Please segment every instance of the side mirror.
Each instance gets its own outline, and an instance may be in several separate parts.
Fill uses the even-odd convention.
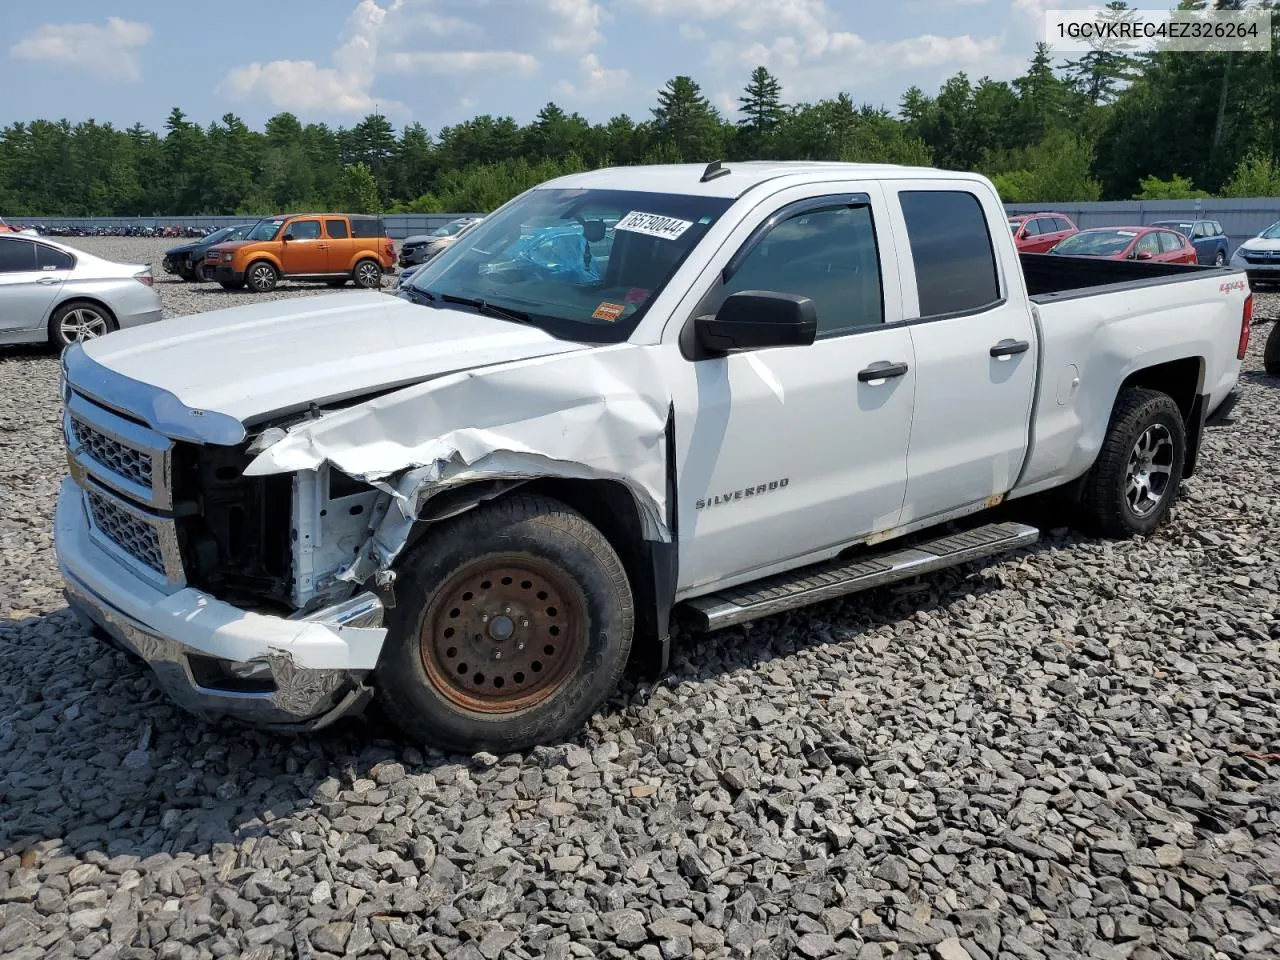
[[[1140,260],[1148,260],[1152,259],[1152,253],[1145,251],[1140,251],[1135,254],[1135,259]]]
[[[294,235],[290,232],[286,232],[282,238],[283,241],[287,242],[295,239]]]
[[[766,291],[751,290],[734,293],[724,301],[714,316],[702,316],[695,319],[695,331],[699,344],[710,352],[723,353],[780,346],[805,346],[814,343],[817,325],[816,307],[811,299],[799,295]]]

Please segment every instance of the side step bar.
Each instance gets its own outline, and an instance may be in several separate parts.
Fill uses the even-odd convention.
[[[1038,528],[1016,523],[993,523],[962,532],[919,543],[893,551],[849,562],[836,561],[809,566],[687,601],[685,606],[691,610],[703,630],[716,630],[803,606],[880,586],[1020,548],[1039,540]]]

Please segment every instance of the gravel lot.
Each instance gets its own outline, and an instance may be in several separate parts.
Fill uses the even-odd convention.
[[[405,743],[375,715],[311,737],[283,738],[195,720],[167,705],[145,670],[88,640],[62,604],[51,543],[51,513],[64,462],[57,423],[56,360],[45,350],[0,350],[0,957],[140,958],[511,957],[931,957],[937,960],[1056,957],[1273,958],[1280,956],[1280,628],[1276,615],[1280,575],[1280,382],[1260,373],[1265,322],[1255,334],[1235,423],[1208,435],[1201,474],[1187,484],[1171,523],[1151,540],[1104,544],[1052,527],[1037,547],[980,570],[966,568],[705,638],[677,636],[672,675],[659,687],[628,686],[577,742],[514,756],[445,757]],[[163,241],[100,239],[75,242],[116,259],[150,259],[173,315],[252,298],[159,278]],[[324,288],[283,284],[275,297],[328,293]],[[1259,317],[1277,316],[1280,296],[1256,297]]]

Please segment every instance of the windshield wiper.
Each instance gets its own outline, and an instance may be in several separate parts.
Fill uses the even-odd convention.
[[[428,291],[418,289],[410,285],[403,289],[413,302],[421,304],[433,304],[437,300],[436,296]]]
[[[500,306],[481,299],[465,298],[447,294],[442,294],[439,298],[445,302],[474,307],[478,312],[524,324],[532,324],[532,318],[530,314]]]

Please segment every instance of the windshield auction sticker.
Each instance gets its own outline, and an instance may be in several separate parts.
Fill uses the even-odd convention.
[[[692,226],[692,222],[660,215],[633,211],[619,221],[614,230],[625,230],[659,238],[674,240],[680,237],[686,230]]]
[[[625,305],[608,302],[602,302],[596,309],[592,315],[593,319],[614,322],[624,313],[626,309]]]

